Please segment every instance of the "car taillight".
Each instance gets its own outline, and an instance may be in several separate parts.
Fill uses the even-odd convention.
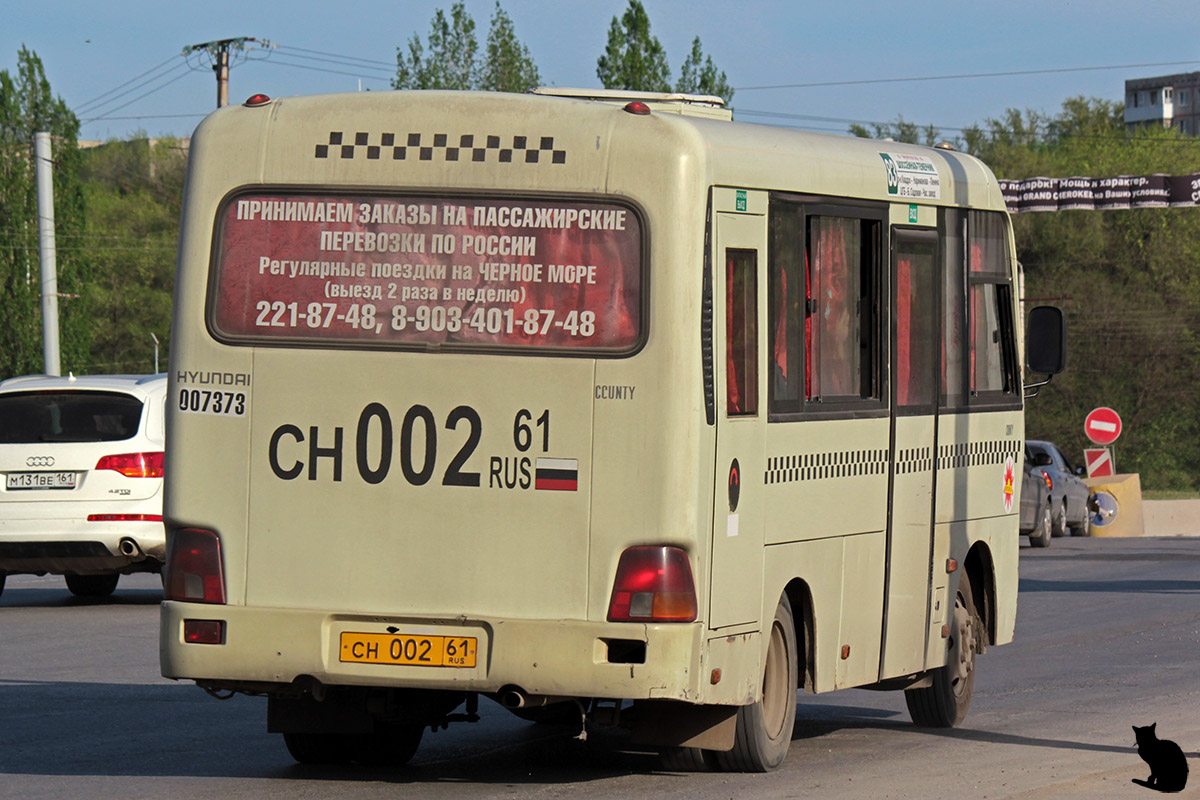
[[[1042,475],[1046,484],[1048,490],[1052,490],[1053,486],[1051,476],[1047,473],[1043,472]]]
[[[220,604],[225,604],[225,587],[222,566],[220,539],[216,532],[198,529],[180,529],[169,535],[164,580],[164,595],[166,600]]]
[[[164,452],[146,452],[103,456],[96,465],[95,470],[114,470],[127,477],[136,478],[162,478],[164,474]]]
[[[621,621],[690,622],[697,618],[696,592],[691,569],[686,553],[678,548],[662,546],[641,546],[627,549],[622,553],[618,566],[607,619],[613,622]]]

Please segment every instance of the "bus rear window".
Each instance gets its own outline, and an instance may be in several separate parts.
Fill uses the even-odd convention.
[[[209,308],[210,325],[218,337],[231,342],[297,344],[563,351],[616,355],[632,352],[640,345],[643,325],[642,222],[631,207],[609,202],[373,195],[256,194],[237,195],[223,206],[219,216]]]

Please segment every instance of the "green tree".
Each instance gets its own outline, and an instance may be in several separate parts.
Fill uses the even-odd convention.
[[[84,152],[83,172],[88,210],[86,233],[90,255],[97,268],[91,289],[94,326],[91,354],[92,372],[151,372],[155,366],[153,333],[162,344],[159,366],[164,369],[170,340],[171,302],[183,186],[187,158],[186,149],[176,139],[149,140],[142,135],[128,141],[112,141]]]
[[[539,72],[526,46],[517,38],[512,21],[497,1],[491,21],[486,48],[486,61],[480,70],[480,88],[487,91],[526,93],[540,85]]]
[[[435,11],[426,45],[422,45],[419,34],[413,34],[409,42],[407,58],[401,49],[397,48],[397,73],[391,84],[395,89],[433,89],[466,90],[476,88],[476,53],[478,45],[475,35],[475,22],[467,12],[462,1],[452,4],[449,20],[441,8]]]
[[[1013,224],[1017,255],[1024,267],[1026,305],[1049,303],[1061,306],[1068,316],[1068,370],[1028,404],[1027,436],[1052,439],[1076,458],[1088,443],[1081,426],[1087,411],[1102,404],[1118,409],[1126,425],[1114,453],[1121,472],[1139,472],[1144,489],[1200,490],[1200,272],[1200,208],[1146,209],[1015,214]],[[1078,97],[1067,100],[1056,115],[1014,109],[963,132],[970,152],[982,158],[1000,178],[1191,174],[1200,155],[1200,141],[1160,127],[1126,130],[1121,105],[1102,99]]]
[[[915,123],[907,121],[901,116],[893,123],[872,123],[870,129],[863,125],[855,123],[850,125],[849,132],[853,135],[861,138],[888,139],[899,142],[933,146],[939,142],[939,130],[932,125],[928,125],[922,128]]]
[[[512,20],[497,1],[491,21],[484,60],[477,56],[479,45],[475,34],[476,24],[460,0],[451,6],[449,17],[440,9],[436,11],[425,44],[416,33],[408,42],[407,51],[397,48],[397,71],[391,85],[397,89],[431,89],[527,92],[539,84],[539,73],[527,47],[517,38]]]
[[[725,73],[717,69],[711,57],[703,55],[700,38],[696,36],[693,41],[691,51],[681,67],[680,77],[676,84],[675,91],[683,93],[706,95],[713,95],[723,98],[727,105],[731,103],[734,92],[727,82]]]
[[[670,92],[669,70],[665,51],[658,39],[651,34],[650,20],[640,0],[630,0],[629,6],[620,19],[614,16],[611,22],[605,53],[597,60],[597,76],[605,88],[637,91]]]
[[[34,147],[34,133],[46,131],[52,135],[55,211],[60,353],[62,369],[78,371],[86,364],[91,330],[88,291],[89,265],[86,249],[76,244],[84,222],[84,198],[78,172],[80,159],[77,143],[79,122],[63,100],[53,96],[42,62],[35,53],[23,47],[19,50],[16,76],[0,69],[0,318],[5,319],[0,331],[0,378],[43,371],[41,295]]]

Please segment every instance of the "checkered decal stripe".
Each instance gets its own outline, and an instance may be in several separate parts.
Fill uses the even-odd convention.
[[[767,485],[804,481],[886,474],[888,463],[888,450],[861,450],[772,457],[768,458],[764,481]]]
[[[566,150],[554,148],[554,137],[547,136],[539,137],[515,136],[503,138],[497,135],[477,136],[473,134],[462,134],[453,145],[450,136],[444,133],[428,134],[410,133],[403,138],[394,133],[381,133],[375,136],[367,132],[357,132],[351,137],[342,131],[330,131],[328,142],[315,145],[315,159],[335,158],[352,159],[362,157],[368,160],[390,159],[396,161],[409,160],[455,162],[459,161],[540,164],[566,164]]]
[[[933,471],[933,447],[923,447],[922,448],[904,449],[900,450],[897,455],[896,474],[928,473]]]
[[[977,442],[966,444],[945,445],[939,448],[938,457],[938,469],[946,469],[999,464],[1004,464],[1007,458],[1012,457],[1014,461],[1018,460],[1021,450],[1021,444],[1007,439],[985,442]]]

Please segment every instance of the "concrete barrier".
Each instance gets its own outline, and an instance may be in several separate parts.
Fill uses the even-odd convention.
[[[1200,536],[1200,499],[1185,499],[1183,500],[1143,500],[1142,506],[1145,532],[1145,536]]]
[[[1084,482],[1093,494],[1105,493],[1114,498],[1117,504],[1116,514],[1110,518],[1109,524],[1103,526],[1094,524],[1090,527],[1089,535],[1095,537],[1139,537],[1147,535],[1148,530],[1145,526],[1139,474],[1118,474],[1100,478],[1085,478]]]

